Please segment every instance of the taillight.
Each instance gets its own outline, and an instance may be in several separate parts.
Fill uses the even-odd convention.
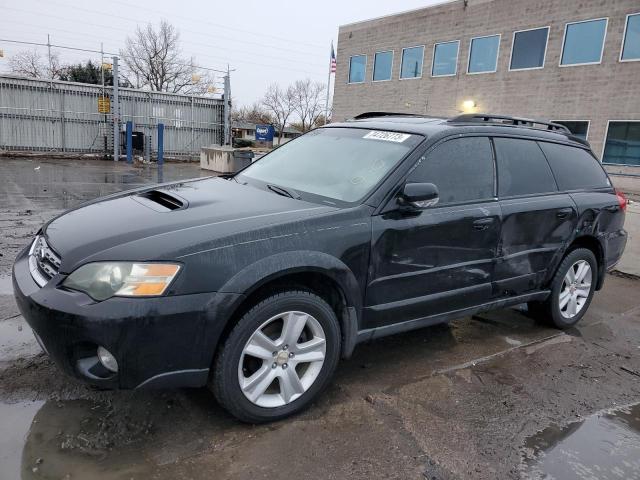
[[[615,189],[616,196],[618,200],[619,204],[620,207],[623,212],[626,212],[626,208],[628,202],[624,194],[621,190]]]

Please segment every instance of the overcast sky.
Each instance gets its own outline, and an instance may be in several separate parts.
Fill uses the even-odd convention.
[[[0,10],[0,38],[45,43],[49,32],[53,44],[99,50],[102,41],[105,51],[116,52],[122,47],[125,37],[134,30],[137,24],[156,23],[165,18],[180,30],[185,57],[194,56],[201,65],[216,68],[225,68],[228,62],[235,71],[232,75],[232,96],[238,104],[247,104],[259,99],[270,82],[276,82],[285,85],[305,76],[325,83],[327,78],[330,41],[336,42],[339,25],[442,2],[442,0],[325,0],[317,2],[295,0],[263,1],[251,0],[220,2],[216,1],[139,0],[135,2],[112,0],[100,2],[64,0],[22,0],[18,2],[4,2]],[[4,50],[4,58],[0,58],[0,71],[7,71],[8,56],[22,49],[31,48],[0,41],[0,49]],[[60,58],[65,63],[88,59],[93,54],[60,50]],[[99,61],[99,54],[92,57]]]

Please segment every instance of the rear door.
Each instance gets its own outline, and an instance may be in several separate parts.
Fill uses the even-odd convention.
[[[370,272],[365,304],[365,325],[369,328],[430,316],[484,303],[490,299],[492,291],[491,282],[500,229],[500,209],[495,195],[494,164],[489,137],[464,137],[445,141],[426,154],[407,177],[406,182],[435,184],[439,190],[439,203],[432,207],[410,212],[400,210],[394,200],[378,215],[372,218],[372,248]]]
[[[494,137],[493,141],[495,149],[498,175],[498,195],[503,217],[495,275],[495,292],[497,296],[510,296],[522,294],[539,288],[550,266],[555,265],[563,247],[572,234],[577,222],[577,208],[570,195],[559,190],[549,164],[540,147],[536,141],[518,138]]]

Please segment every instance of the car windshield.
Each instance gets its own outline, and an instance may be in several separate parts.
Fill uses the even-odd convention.
[[[283,189],[296,197],[298,193],[302,198],[312,200],[314,195],[337,201],[351,203],[361,200],[389,173],[391,169],[421,141],[423,137],[405,133],[363,129],[334,127],[318,129],[289,142],[278,148],[244,170],[236,177],[238,181],[259,184],[281,194]]]

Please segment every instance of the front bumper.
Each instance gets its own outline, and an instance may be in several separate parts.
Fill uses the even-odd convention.
[[[226,322],[227,312],[239,300],[240,294],[203,293],[187,295],[147,298],[112,298],[98,303],[83,293],[59,288],[65,276],[58,273],[41,289],[29,274],[28,251],[24,250],[17,258],[13,268],[13,284],[16,300],[20,311],[39,339],[48,355],[66,373],[88,383],[106,388],[169,387],[198,387],[206,384],[215,347]],[[90,368],[98,346],[103,346],[117,358],[119,369],[115,374],[99,368]]]

